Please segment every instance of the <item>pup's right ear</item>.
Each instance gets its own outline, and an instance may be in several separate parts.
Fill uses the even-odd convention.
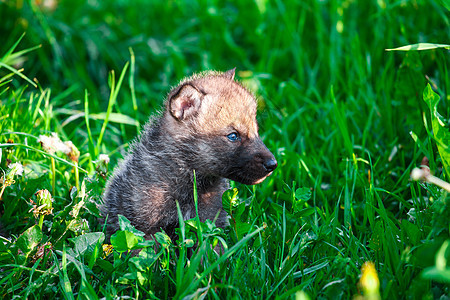
[[[179,121],[184,120],[196,114],[201,105],[201,101],[204,95],[204,94],[191,84],[185,84],[176,90],[174,94],[169,96],[169,109],[172,116]]]
[[[229,79],[234,80],[236,67],[234,68],[229,70],[223,73],[223,77],[224,76]]]

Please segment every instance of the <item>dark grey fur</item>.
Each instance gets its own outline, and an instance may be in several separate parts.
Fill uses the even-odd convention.
[[[108,182],[104,196],[103,214],[108,216],[108,231],[111,235],[118,227],[118,213],[127,217],[136,228],[146,233],[146,239],[162,228],[172,237],[178,224],[178,218],[175,199],[179,202],[184,219],[195,217],[193,190],[193,170],[196,170],[197,190],[199,202],[199,216],[202,221],[208,219],[212,220],[221,209],[222,193],[229,187],[227,178],[247,184],[255,184],[260,182],[276,168],[276,160],[259,138],[256,120],[256,101],[251,93],[234,81],[234,69],[224,73],[211,72],[195,75],[184,80],[170,92],[165,103],[165,109],[159,117],[146,125],[140,137],[132,146],[130,152],[116,169]],[[223,228],[227,222],[225,213],[221,211],[216,224]],[[234,132],[239,136],[239,140],[231,141],[229,135]]]

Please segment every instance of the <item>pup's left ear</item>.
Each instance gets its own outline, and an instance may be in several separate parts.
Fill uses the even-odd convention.
[[[229,79],[234,80],[236,67],[234,68],[229,70],[223,73],[223,77],[224,76]]]
[[[169,101],[169,109],[172,116],[179,121],[185,120],[192,116],[196,114],[201,104],[201,100],[204,94],[194,86],[188,83],[179,88],[174,94],[170,96]]]

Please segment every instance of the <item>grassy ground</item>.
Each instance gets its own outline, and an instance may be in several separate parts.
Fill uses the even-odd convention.
[[[384,49],[422,42],[449,43],[449,11],[438,1],[238,1],[229,4],[222,1],[116,1],[66,1],[45,7],[38,1],[10,1],[0,3],[0,166],[3,173],[0,212],[3,236],[0,245],[0,294],[2,298],[112,298],[116,295],[140,298],[313,298],[437,298],[450,294],[449,205],[449,194],[434,185],[410,181],[410,172],[427,157],[431,172],[445,180],[450,180],[444,169],[450,160],[448,130],[450,107],[449,51],[444,49],[388,53]],[[280,164],[272,176],[259,186],[234,185],[238,192],[228,192],[223,199],[234,204],[230,227],[223,230],[191,220],[181,225],[179,241],[169,241],[162,232],[155,237],[161,245],[157,250],[128,226],[113,239],[114,251],[103,245],[102,225],[97,220],[106,169],[99,154],[109,155],[111,171],[150,114],[155,113],[171,86],[188,74],[207,69],[226,70],[237,66],[238,78],[260,97],[260,134]],[[41,147],[42,136],[53,132],[79,149],[80,159]],[[421,97],[427,82],[441,98],[437,108],[446,127],[438,131],[437,120]],[[211,251],[211,245],[220,242],[227,250],[220,256]],[[131,257],[129,249],[144,248],[139,256]],[[20,175],[12,166],[19,162],[25,171]],[[53,202],[45,201],[44,189],[50,191]],[[20,52],[41,45],[35,50]]]

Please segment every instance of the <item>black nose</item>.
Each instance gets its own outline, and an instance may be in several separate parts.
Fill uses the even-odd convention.
[[[267,172],[272,172],[277,166],[277,160],[276,162],[275,158],[271,158],[273,159],[266,160],[263,164],[263,165]]]

